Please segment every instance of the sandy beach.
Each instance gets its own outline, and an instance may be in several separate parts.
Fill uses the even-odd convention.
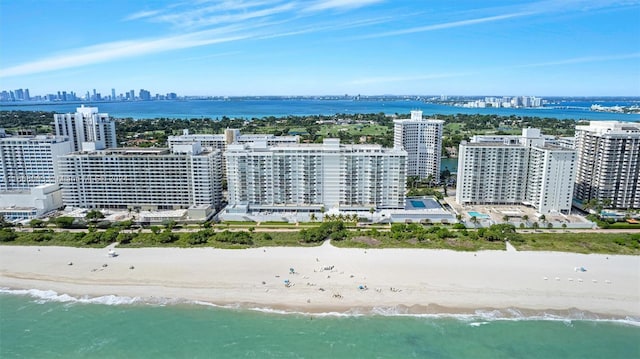
[[[261,248],[241,250],[227,250],[208,248],[179,249],[175,248],[116,249],[118,257],[109,257],[107,249],[44,247],[0,246],[0,288],[52,290],[62,294],[93,297],[111,295],[146,298],[167,298],[200,301],[221,305],[235,305],[307,312],[349,312],[370,313],[372,309],[416,313],[473,313],[478,310],[499,310],[506,313],[515,308],[526,315],[581,312],[600,317],[640,319],[640,256],[588,255],[567,253],[498,251],[466,252],[412,249],[338,249],[327,242],[320,247],[308,248]]]

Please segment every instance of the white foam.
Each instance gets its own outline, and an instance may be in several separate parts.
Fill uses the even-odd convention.
[[[20,295],[35,298],[36,303],[43,303],[50,302],[113,305],[121,305],[144,304],[162,306],[169,305],[190,304],[225,309],[246,310],[279,315],[302,315],[318,317],[359,317],[368,315],[390,317],[396,316],[401,317],[431,318],[436,319],[449,318],[467,322],[472,326],[479,326],[495,321],[513,321],[532,320],[561,321],[570,326],[573,321],[611,322],[640,327],[640,318],[628,316],[622,319],[618,318],[601,318],[593,314],[575,310],[571,311],[566,315],[561,315],[543,312],[535,315],[526,315],[516,308],[509,308],[501,310],[477,310],[472,313],[462,314],[440,313],[429,313],[419,314],[409,313],[407,308],[403,306],[395,307],[376,307],[366,310],[356,308],[343,312],[319,312],[321,313],[282,310],[269,307],[248,307],[242,304],[218,305],[210,302],[156,297],[133,297],[110,295],[95,297],[84,296],[76,297],[66,294],[60,294],[51,290],[0,288],[0,294]]]
[[[48,302],[73,303],[112,305],[128,305],[138,303],[147,303],[160,304],[163,300],[144,299],[137,297],[132,297],[112,295],[93,297],[86,296],[76,297],[63,293],[63,295],[51,290],[27,289],[16,289],[0,288],[0,293],[7,294],[29,296],[35,299],[35,302],[42,304]]]
[[[489,322],[484,321],[482,322],[473,322],[469,324],[470,326],[474,327],[478,327],[482,325],[489,324]]]

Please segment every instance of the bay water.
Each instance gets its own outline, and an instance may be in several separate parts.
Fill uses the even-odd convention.
[[[412,110],[421,110],[425,116],[449,115],[457,113],[491,115],[586,120],[610,120],[636,122],[640,120],[640,114],[627,114],[590,111],[591,102],[568,102],[536,108],[468,108],[429,103],[423,101],[402,99],[384,100],[366,100],[358,101],[346,99],[230,99],[226,100],[192,100],[113,102],[74,102],[30,103],[0,103],[0,110],[49,111],[60,113],[74,112],[81,104],[98,107],[101,113],[106,113],[115,118],[175,118],[179,119],[218,118],[226,117],[248,119],[272,116],[278,117],[292,115],[301,116],[370,113],[407,114]],[[596,102],[603,106],[623,106],[638,105],[638,102],[616,101],[612,102]]]
[[[14,291],[3,289],[0,293],[0,357],[5,358],[477,358],[640,358],[640,322],[631,320],[608,321],[564,319],[556,317],[540,318],[511,317],[507,319],[488,313],[473,315],[418,315],[412,316],[387,314],[359,315],[283,313],[220,307],[188,302],[146,303],[127,298],[109,297],[80,299],[45,291]]]

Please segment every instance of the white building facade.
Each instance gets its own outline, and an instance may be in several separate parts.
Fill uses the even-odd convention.
[[[439,180],[442,146],[442,140],[444,120],[426,119],[422,119],[422,111],[411,111],[411,119],[404,119],[394,120],[394,148],[403,149],[407,152],[407,176],[417,176],[422,179],[432,176],[434,180]]]
[[[338,139],[325,139],[323,144],[304,144],[269,146],[264,142],[230,145],[225,154],[230,208],[242,206],[248,210],[269,211],[297,211],[316,212],[322,209],[361,210],[396,208],[404,208],[404,198],[406,175],[406,151],[399,149],[385,149],[376,145],[341,145]]]
[[[110,149],[99,151],[73,153],[60,158],[60,181],[63,191],[63,200],[65,205],[83,208],[104,208],[121,209],[132,208],[146,210],[169,210],[208,206],[212,208],[219,208],[222,200],[222,157],[220,151],[202,151],[198,145],[176,146],[173,150],[158,148],[149,149],[135,148]]]
[[[25,190],[0,192],[0,214],[8,221],[16,221],[33,219],[63,207],[62,194],[58,184],[44,184]]]
[[[54,126],[56,135],[68,137],[71,141],[74,152],[83,150],[83,143],[95,143],[95,147],[99,149],[117,147],[115,123],[106,113],[98,113],[98,108],[82,106],[76,109],[76,113],[58,114],[54,114]]]
[[[26,137],[17,136],[0,138],[0,191],[21,190],[26,190],[40,185],[56,183],[59,175],[57,157],[70,153],[72,149],[70,141],[64,137],[38,135]]]
[[[597,200],[607,208],[630,209],[640,209],[640,124],[627,122],[605,121],[593,121],[588,125],[576,126],[576,149],[578,153],[578,163],[574,197],[584,205],[592,199]]]
[[[258,141],[264,141],[270,146],[282,144],[294,144],[299,143],[299,136],[277,136],[270,134],[241,134],[239,129],[226,129],[224,134],[189,134],[189,130],[183,130],[183,134],[179,136],[169,136],[167,140],[169,147],[180,144],[187,144],[199,142],[204,149],[218,149],[223,152],[226,151],[227,146],[236,143],[243,144],[252,143]]]
[[[540,213],[562,212],[567,213],[571,209],[577,157],[575,150],[546,144],[544,138],[537,129],[525,129],[522,136],[487,137],[477,136],[472,139],[476,142],[462,142],[459,149],[456,200],[459,204],[524,204],[532,206]]]

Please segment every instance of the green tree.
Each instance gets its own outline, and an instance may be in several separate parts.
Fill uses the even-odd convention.
[[[85,217],[86,220],[94,223],[100,220],[105,218],[104,214],[101,211],[94,209],[88,212]]]
[[[70,228],[72,227],[75,220],[75,218],[67,216],[62,216],[54,219],[54,221],[55,225],[59,228]]]
[[[170,231],[174,229],[176,227],[177,223],[175,220],[169,220],[164,223],[165,229]]]
[[[17,235],[12,228],[3,228],[1,229],[0,230],[0,242],[9,242],[14,241],[17,237]]]
[[[30,223],[30,227],[35,228],[42,228],[46,225],[44,221],[40,219],[33,219],[28,223]]]
[[[539,219],[543,224],[546,223],[546,217],[543,213],[539,218]]]

